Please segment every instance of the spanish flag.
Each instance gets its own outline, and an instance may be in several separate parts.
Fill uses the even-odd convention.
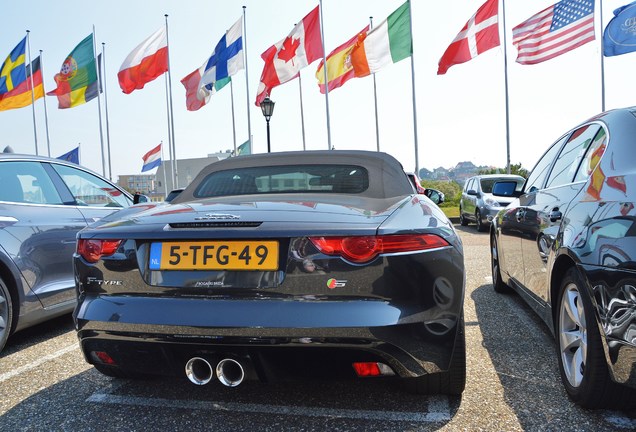
[[[341,87],[345,82],[354,77],[354,71],[351,62],[351,53],[359,39],[365,37],[370,27],[368,25],[348,41],[333,50],[326,58],[328,86],[329,90]],[[324,94],[326,90],[323,67],[324,62],[321,60],[315,75],[318,80],[320,92]]]
[[[26,79],[10,91],[0,95],[0,111],[20,108],[28,106],[32,104],[32,101],[44,97],[44,90],[40,66],[40,58],[39,56],[32,61],[31,65],[26,67]],[[32,99],[31,88],[31,70],[33,70],[33,83],[35,90]]]

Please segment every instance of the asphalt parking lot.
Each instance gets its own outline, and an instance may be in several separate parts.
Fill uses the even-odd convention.
[[[70,316],[61,318],[19,333],[12,337],[0,357],[0,431],[38,430],[92,431],[153,430],[418,430],[507,430],[627,431],[636,429],[636,412],[582,410],[568,400],[559,378],[554,342],[547,328],[516,295],[497,295],[491,287],[488,234],[480,233],[471,225],[467,227],[457,226],[464,243],[467,274],[465,308],[468,380],[463,398],[440,396],[417,396],[407,393],[391,381],[303,381],[268,383],[247,382],[236,388],[225,388],[217,382],[201,387],[193,386],[187,379],[119,380],[102,376],[85,363],[80,352]]]

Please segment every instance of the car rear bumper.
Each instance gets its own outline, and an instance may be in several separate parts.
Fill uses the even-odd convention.
[[[215,361],[226,357],[246,359],[247,364],[254,364],[257,377],[267,381],[278,375],[276,370],[288,361],[293,364],[318,365],[320,369],[352,372],[351,362],[371,361],[385,363],[400,377],[413,377],[448,370],[461,316],[461,304],[441,314],[423,311],[412,313],[408,306],[401,307],[382,301],[308,301],[272,300],[252,301],[205,299],[170,299],[103,296],[84,300],[76,313],[76,323],[81,346],[88,363],[100,362],[94,352],[107,352],[117,365],[129,371],[163,375],[183,375],[186,362],[195,355]],[[281,316],[288,317],[293,326],[285,326]]]

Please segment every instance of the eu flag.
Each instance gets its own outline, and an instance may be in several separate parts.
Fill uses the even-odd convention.
[[[63,160],[75,163],[75,164],[79,164],[79,146],[74,149],[56,158]]]
[[[0,69],[0,95],[7,93],[12,90],[26,80],[25,50],[26,48],[26,36],[10,53],[5,60]]]
[[[614,56],[636,51],[636,2],[634,2],[619,8],[614,11],[614,16],[610,21],[606,27],[603,36],[603,54],[606,56]]]

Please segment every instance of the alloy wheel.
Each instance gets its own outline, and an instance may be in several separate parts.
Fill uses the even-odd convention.
[[[575,283],[569,283],[565,288],[559,309],[559,348],[564,372],[568,380],[569,384],[573,387],[579,387],[582,383],[588,356],[587,329],[584,306],[580,293]]]

